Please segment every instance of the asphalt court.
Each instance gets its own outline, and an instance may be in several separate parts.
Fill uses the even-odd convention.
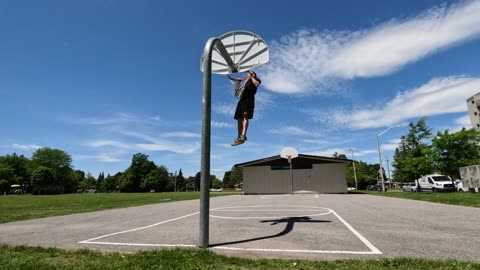
[[[364,254],[380,254],[382,253],[350,225],[331,209],[315,206],[309,206],[275,205],[263,204],[261,205],[242,205],[218,207],[210,210],[210,245],[212,249],[256,252],[297,253]],[[142,227],[105,235],[82,241],[82,244],[148,247],[195,247],[198,236],[198,230],[188,230],[184,228],[195,228],[198,224],[198,212]],[[176,231],[180,231],[173,240],[170,235]],[[166,239],[171,239],[167,243]]]
[[[478,208],[453,206],[367,195],[337,194],[297,194],[293,195],[238,195],[210,198],[209,244],[212,251],[228,255],[259,258],[293,258],[326,259],[390,257],[449,258],[478,261],[480,212]],[[0,243],[48,246],[71,249],[86,248],[107,251],[135,252],[141,250],[178,247],[195,248],[199,240],[199,200],[150,205],[9,223],[0,224]]]

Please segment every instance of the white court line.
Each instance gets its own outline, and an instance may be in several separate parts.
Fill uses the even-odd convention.
[[[314,209],[296,210],[271,210],[267,209],[261,210],[250,210],[252,209],[244,210],[239,210],[228,209],[224,210],[213,210],[216,212],[294,212],[311,211],[318,211],[318,209]]]
[[[196,245],[180,244],[158,244],[138,243],[125,243],[107,242],[86,242],[89,244],[109,245],[126,246],[136,246],[155,247],[197,247]]]
[[[372,244],[334,211],[328,208],[321,208],[330,210],[326,214],[332,213],[365,245],[371,250],[369,251],[353,251],[331,250],[301,250],[279,249],[267,249],[249,248],[227,247],[214,247],[209,249],[232,250],[252,251],[265,252],[277,252],[300,253],[344,254],[367,255],[384,254]],[[137,243],[127,243],[105,242],[93,242],[95,240],[106,237],[134,231],[141,230],[184,218],[198,214],[199,212],[194,213],[150,225],[120,232],[105,235],[87,240],[82,241],[77,243],[86,244],[115,245],[124,246],[134,246],[157,247],[197,247],[196,245],[176,244],[159,244]],[[229,207],[219,207],[218,209],[224,209]],[[312,207],[310,208],[320,208],[322,207]],[[214,208],[209,210],[215,210]]]
[[[263,249],[247,248],[225,247],[213,247],[212,249],[234,250],[243,251],[249,251],[270,252],[278,252],[299,253],[303,253],[334,254],[349,254],[364,255],[383,254],[381,253],[377,253],[370,251],[352,251],[330,250],[300,250],[278,249]]]
[[[160,222],[146,226],[132,229],[114,233],[104,235],[86,240],[85,240],[78,242],[78,243],[82,244],[93,243],[95,243],[90,241],[92,241],[111,236],[126,233],[140,230],[150,228],[156,226],[173,221],[174,221],[188,217],[195,215],[200,213],[201,212],[197,212],[190,214],[186,215],[176,218]],[[214,209],[210,209],[210,211],[215,210],[221,208],[212,208]],[[233,204],[229,204],[225,206],[224,206],[225,208]],[[103,242],[104,245],[107,242]],[[99,243],[103,243],[101,242],[96,242]]]
[[[382,254],[382,252],[374,246],[364,237],[349,224],[334,211],[332,209],[333,214],[346,226],[349,230],[363,242],[372,252],[372,254]]]
[[[92,241],[97,240],[103,238],[115,235],[126,233],[140,230],[149,228],[166,223],[173,221],[175,221],[181,219],[198,214],[200,213],[198,212],[196,212],[191,214],[186,215],[176,218],[160,222],[146,226],[132,229],[114,233],[104,235],[90,239],[79,242],[77,243],[93,243],[89,241]]]

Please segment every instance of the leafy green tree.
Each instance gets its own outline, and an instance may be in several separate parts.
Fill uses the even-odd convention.
[[[211,188],[218,189],[222,188],[223,186],[223,182],[215,177],[211,182]]]
[[[71,192],[75,191],[77,187],[76,185],[72,167],[71,163],[72,161],[71,156],[62,150],[45,147],[38,149],[33,153],[31,161],[31,166],[32,171],[41,166],[49,168],[53,171],[55,180],[53,181],[58,185],[63,185],[65,192]]]
[[[224,188],[234,188],[235,183],[230,179],[231,171],[226,171],[228,172],[225,172],[223,179]]]
[[[108,175],[102,183],[102,190],[109,192],[115,191],[119,189],[120,179],[122,175],[123,174],[119,172],[113,176]]]
[[[344,154],[338,154],[338,152],[335,152],[332,156],[334,157],[332,158],[343,159],[348,159],[346,155]]]
[[[239,187],[243,186],[243,169],[239,167],[232,167],[229,181],[234,183],[234,186]]]
[[[133,155],[131,164],[122,175],[120,182],[120,190],[128,192],[138,192],[142,190],[141,185],[142,179],[148,175],[148,174],[156,169],[156,165],[148,159],[148,155],[138,153]]]
[[[73,184],[74,182],[75,189],[78,189],[80,187],[80,183],[84,182],[85,178],[85,172],[84,172],[80,170],[74,170],[72,174]]]
[[[459,171],[459,167],[480,164],[480,132],[474,129],[468,129],[463,128],[461,131],[450,134],[447,129],[443,132],[438,132],[436,137],[432,139],[433,154],[438,171],[443,174],[451,176],[455,178],[460,178]]]
[[[54,171],[60,168],[72,168],[71,164],[72,160],[70,155],[61,150],[46,147],[38,149],[33,153],[32,158],[32,162],[36,165],[40,165],[49,168],[53,169]]]
[[[428,143],[428,140],[432,138],[431,130],[426,123],[426,118],[422,118],[415,124],[411,121],[409,125],[410,129],[406,136],[402,136],[400,146],[395,153],[393,165],[395,168],[394,180],[399,181],[412,181],[426,174],[433,173],[434,169],[434,164],[433,155],[431,147]]]
[[[4,179],[0,179],[0,191],[1,195],[9,190],[9,186],[8,181]]]
[[[186,179],[185,184],[185,191],[195,191],[195,185],[196,177],[192,176],[190,176]]]
[[[193,187],[194,187],[194,191],[198,191],[200,190],[201,178],[201,172],[197,172],[194,178]]]
[[[17,184],[16,181],[15,172],[14,174],[14,169],[9,166],[5,164],[0,163],[0,177],[1,183],[0,190],[3,192],[7,192],[12,184]]]
[[[57,183],[55,178],[53,169],[49,168],[45,166],[38,166],[33,172],[32,170],[32,174],[31,178],[33,186],[42,185],[55,185],[60,183]]]
[[[82,182],[79,184],[81,189],[82,189],[85,191],[91,189],[95,189],[96,179],[89,173],[87,173],[87,174],[84,178]]]
[[[377,178],[379,166],[378,164],[368,164],[362,161],[355,161],[357,180],[359,190],[360,189],[366,189],[366,185],[372,185],[377,183]],[[348,187],[349,186],[355,187],[355,181],[354,177],[353,166],[349,166],[346,173]]]
[[[96,181],[96,185],[95,186],[96,190],[102,190],[103,185],[103,181],[105,180],[104,174],[105,173],[101,172],[98,177]]]
[[[147,191],[154,190],[160,192],[170,191],[173,186],[174,185],[170,185],[168,169],[164,166],[159,166],[161,167],[156,168],[142,178],[140,186],[142,190],[143,191]]]
[[[19,184],[23,184],[23,182],[29,182],[30,178],[29,169],[28,171],[30,160],[22,155],[18,156],[15,152],[13,154],[0,157],[0,164],[3,164],[8,166],[12,168],[15,175],[16,181]]]
[[[184,176],[181,167],[180,169],[177,176],[176,177],[176,188],[174,188],[174,190],[181,191],[185,190],[185,184],[186,180]]]

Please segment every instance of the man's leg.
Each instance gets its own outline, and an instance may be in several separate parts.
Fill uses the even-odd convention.
[[[238,119],[237,120],[237,128],[238,134],[237,139],[240,138],[241,134],[242,136],[243,126],[243,120],[244,119],[240,118]]]
[[[241,135],[243,135],[246,139],[246,136],[249,124],[249,121],[247,112],[244,112],[243,115],[242,127],[242,131]]]

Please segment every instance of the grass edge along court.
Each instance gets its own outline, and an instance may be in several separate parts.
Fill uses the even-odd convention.
[[[171,192],[169,193],[89,193],[54,195],[18,195],[0,196],[0,224],[4,223],[31,219],[97,211],[111,209],[171,202],[185,200],[195,200],[200,198],[199,192]],[[350,194],[364,194],[425,201],[439,203],[462,206],[476,207],[480,207],[480,193],[460,192],[440,193],[442,192],[420,192],[422,193],[393,191],[386,192],[370,191],[355,191]],[[210,197],[232,195],[241,195],[241,192],[211,192]]]
[[[95,251],[85,250],[68,251],[55,248],[47,248],[20,246],[0,245],[0,270],[31,269],[39,270],[48,269],[121,269],[125,270],[132,269],[330,269],[353,269],[357,270],[400,269],[410,270],[427,269],[445,270],[472,269],[480,269],[480,263],[454,260],[433,260],[413,258],[352,259],[340,260],[323,260],[319,261],[305,260],[259,259],[249,259],[220,255],[205,249],[168,249],[152,251],[144,251],[130,254],[116,253],[103,253]]]
[[[169,193],[87,193],[54,195],[16,195],[0,196],[0,224],[9,222],[48,217],[105,210],[109,209],[122,208],[152,204],[163,203],[186,200],[195,200],[200,198],[199,192],[171,192]],[[214,192],[210,194],[211,197],[243,194],[238,192]]]
[[[361,191],[350,192],[356,194],[367,194],[371,195],[382,196],[405,199],[425,201],[434,203],[438,203],[461,206],[476,207],[480,207],[480,193],[464,192],[409,192],[397,191],[399,190],[385,192],[373,191],[369,191],[359,190]]]

